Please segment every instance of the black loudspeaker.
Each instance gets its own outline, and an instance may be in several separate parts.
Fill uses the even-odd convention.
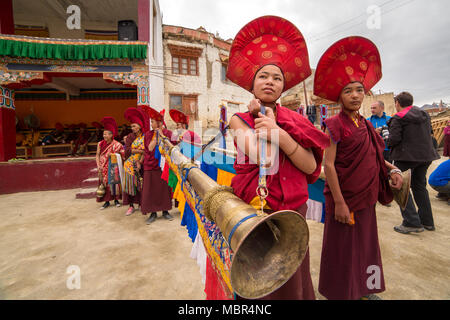
[[[138,29],[136,23],[132,20],[123,20],[118,22],[118,40],[121,41],[137,41],[138,39]]]

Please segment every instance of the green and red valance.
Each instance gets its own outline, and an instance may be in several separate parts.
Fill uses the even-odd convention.
[[[80,60],[124,59],[146,59],[147,55],[148,42],[139,41],[118,41],[74,40],[70,39],[62,40],[60,39],[21,37],[5,35],[0,35],[0,56],[17,57],[24,57],[34,59]]]

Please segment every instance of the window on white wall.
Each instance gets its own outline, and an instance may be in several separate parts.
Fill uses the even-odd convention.
[[[194,94],[195,95],[187,94],[169,94],[169,110],[175,109],[182,112],[189,117],[194,120],[198,120],[198,96]]]
[[[168,43],[168,48],[171,54],[171,58],[172,74],[175,74],[189,76],[199,76],[199,59],[202,54],[203,48],[197,47],[181,46]]]
[[[227,82],[226,74],[227,72],[227,64],[222,63],[221,66],[221,81],[223,82]]]
[[[169,105],[170,109],[174,109],[179,111],[183,111],[183,96],[181,95],[170,95],[170,100]]]
[[[175,74],[187,75],[198,76],[198,58],[194,57],[172,56],[172,73]]]

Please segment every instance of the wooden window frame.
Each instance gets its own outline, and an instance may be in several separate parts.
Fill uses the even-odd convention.
[[[174,109],[182,112],[186,114],[190,117],[195,120],[198,120],[198,100],[199,94],[193,94],[177,93],[173,92],[175,93],[169,93],[169,110],[170,110]],[[196,103],[195,113],[187,113],[185,109],[185,99],[195,99]],[[172,96],[176,96],[181,97],[181,105],[176,106],[172,106],[170,101]]]
[[[227,83],[231,83],[230,82],[226,75],[228,66],[228,63],[221,62],[221,79],[222,83],[229,84]]]
[[[179,55],[172,55],[172,74],[174,74],[184,76],[199,76],[198,57],[187,56]],[[180,71],[182,71],[182,66],[181,59],[187,59],[187,74],[184,74]],[[191,61],[195,61],[195,69],[196,73],[195,74],[191,74]],[[174,66],[174,58],[178,58],[178,68],[177,70]]]
[[[179,105],[180,108],[181,106],[181,109],[182,109],[183,103],[183,96],[185,95],[181,94],[173,93],[174,94],[169,94],[169,109],[175,108],[171,105],[171,100],[173,96],[181,97],[181,105]],[[179,106],[175,106],[176,107],[178,107]],[[178,111],[183,111],[181,110],[180,110]],[[177,110],[179,109],[175,109]]]

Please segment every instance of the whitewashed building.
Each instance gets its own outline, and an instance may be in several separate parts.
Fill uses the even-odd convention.
[[[229,81],[225,76],[231,44],[231,40],[225,41],[208,32],[202,27],[196,30],[186,28],[178,26],[163,25],[164,76],[165,82],[164,87],[164,107],[167,115],[170,109],[176,109],[188,114],[190,118],[189,128],[193,128],[196,119],[204,131],[207,128],[219,128],[219,118],[220,104],[224,103],[227,107],[228,121],[235,112],[243,112],[247,110],[247,106],[253,95]],[[165,118],[169,128],[175,127],[169,116]]]

